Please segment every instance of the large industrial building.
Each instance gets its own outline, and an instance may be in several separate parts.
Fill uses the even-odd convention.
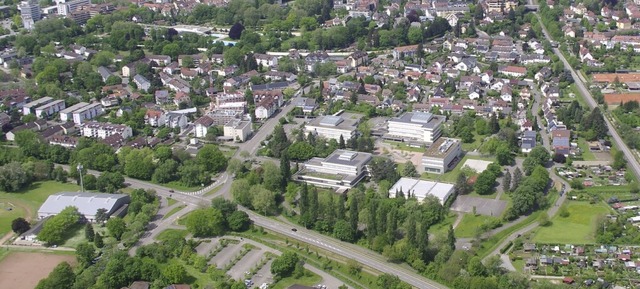
[[[425,172],[431,173],[442,174],[449,170],[451,168],[455,166],[460,159],[460,156],[462,152],[461,147],[461,139],[445,138],[438,138],[429,148],[427,148],[422,158],[422,162]]]
[[[369,153],[358,152],[338,149],[326,158],[313,158],[303,164],[303,168],[295,174],[294,179],[319,186],[340,189],[347,189],[354,186],[366,176],[368,175],[368,170],[367,165],[372,159],[372,155]]]
[[[77,208],[80,214],[84,216],[89,222],[94,222],[98,209],[105,209],[108,216],[116,215],[120,216],[125,213],[126,206],[130,201],[129,195],[123,194],[92,193],[68,192],[63,192],[50,195],[42,205],[38,211],[38,215],[39,219],[44,219],[50,216],[56,215],[67,207],[72,206]]]
[[[414,197],[421,203],[424,199],[430,196],[437,198],[441,204],[444,204],[454,192],[454,185],[452,184],[409,178],[403,177],[395,183],[389,191],[389,198],[394,198],[401,195],[405,198]]]
[[[388,122],[388,132],[384,137],[387,139],[398,141],[407,142],[411,145],[420,146],[429,145],[435,142],[442,134],[442,125],[446,119],[445,116],[435,115],[431,113],[419,112],[407,112],[401,116],[392,118]]]
[[[312,133],[327,139],[334,139],[338,141],[342,135],[345,142],[356,134],[357,127],[363,115],[348,113],[343,113],[339,115],[322,116],[314,119],[305,126],[305,132],[308,134]]]

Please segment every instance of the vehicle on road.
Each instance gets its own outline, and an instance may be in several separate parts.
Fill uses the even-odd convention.
[[[295,228],[290,229],[294,232],[297,232],[297,229]]]

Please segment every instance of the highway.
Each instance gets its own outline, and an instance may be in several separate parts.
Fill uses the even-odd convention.
[[[609,128],[609,132],[618,149],[624,153],[628,166],[634,173],[639,180],[640,178],[640,164],[626,144],[624,142],[612,124],[607,117],[604,117],[607,127]],[[597,103],[581,79],[573,68],[568,62],[561,51],[557,48],[553,48],[553,51],[559,58],[563,62],[565,69],[570,71],[576,85],[576,86],[591,109],[597,107]],[[538,13],[535,13],[542,28],[543,34],[548,41],[553,41],[545,27]]]

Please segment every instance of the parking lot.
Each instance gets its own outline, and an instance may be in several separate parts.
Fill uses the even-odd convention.
[[[455,211],[468,213],[473,212],[474,206],[477,212],[475,213],[490,216],[494,216],[498,217],[501,216],[507,205],[507,201],[484,198],[464,195],[457,197],[454,203],[452,204],[451,209]]]
[[[217,268],[221,269],[241,251],[241,245],[237,244],[229,243],[225,248],[214,256],[209,262],[209,264],[215,264]]]
[[[241,278],[245,278],[246,276],[245,272],[250,271],[256,264],[260,263],[260,261],[264,256],[264,252],[259,248],[255,248],[250,251],[227,272],[233,279],[237,280]]]

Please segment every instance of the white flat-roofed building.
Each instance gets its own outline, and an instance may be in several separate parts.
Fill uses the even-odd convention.
[[[102,104],[98,102],[99,103],[93,103],[80,108],[72,113],[74,123],[78,124],[82,124],[85,120],[89,120],[93,119],[98,116],[103,114],[105,112]]]
[[[454,185],[452,184],[416,179],[403,177],[395,183],[389,191],[389,198],[395,198],[401,195],[405,198],[414,197],[420,202],[423,202],[425,198],[432,196],[437,198],[441,204],[444,204],[454,192]]]
[[[368,153],[345,150],[338,149],[326,158],[313,158],[303,164],[303,168],[295,175],[294,179],[319,186],[342,189],[347,189],[354,186],[368,174],[368,164],[372,159],[372,155]]]
[[[65,101],[63,100],[57,100],[50,102],[35,108],[35,113],[37,118],[47,118],[60,111],[66,107]]]
[[[460,156],[462,152],[461,147],[461,139],[445,138],[438,138],[425,152],[422,158],[422,162],[425,172],[431,173],[442,174],[449,170],[452,167],[460,160]]]
[[[44,219],[50,216],[55,216],[67,207],[72,206],[77,208],[79,213],[85,217],[88,221],[93,222],[99,209],[103,209],[107,210],[106,215],[110,216],[116,213],[122,207],[128,204],[131,201],[129,195],[123,194],[92,193],[86,192],[82,193],[78,192],[64,192],[51,195],[47,198],[38,211],[38,219]]]
[[[35,113],[35,108],[54,101],[54,99],[50,97],[44,97],[37,99],[25,104],[23,107],[23,115],[28,115],[32,113]]]
[[[224,125],[223,129],[224,137],[231,138],[238,141],[243,142],[250,136],[252,131],[251,128],[251,121],[243,121],[239,119],[233,119]]]
[[[356,133],[358,125],[363,115],[347,113],[343,113],[339,115],[322,116],[314,119],[304,126],[306,134],[312,133],[327,139],[335,139],[337,142],[341,137],[346,141],[353,137]]]
[[[75,0],[71,1],[55,1],[58,2],[58,13],[59,15],[63,15],[65,16],[72,12],[76,11],[80,7],[82,6],[91,4],[92,3],[88,0]]]
[[[384,138],[404,142],[413,142],[430,144],[436,141],[441,136],[442,132],[441,127],[445,120],[445,116],[435,115],[431,113],[419,112],[407,112],[401,116],[393,118],[388,121],[388,132]]]
[[[85,106],[89,105],[89,103],[85,102],[82,102],[75,104],[60,111],[60,120],[64,122],[71,121],[73,120],[73,112]]]
[[[119,134],[124,140],[132,136],[132,130],[129,126],[107,123],[103,123],[91,121],[83,124],[81,132],[82,136],[96,138],[104,139],[113,135]]]

